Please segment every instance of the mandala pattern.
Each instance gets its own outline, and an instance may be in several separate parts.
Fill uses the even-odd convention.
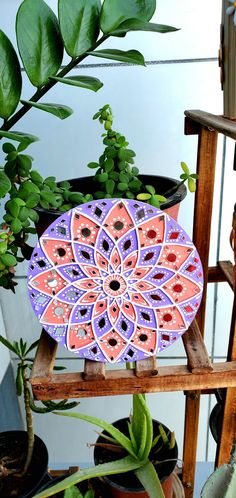
[[[198,310],[201,299],[203,282],[202,266],[197,252],[189,237],[177,223],[165,213],[147,204],[130,200],[117,199],[109,200],[105,199],[85,204],[71,210],[59,217],[44,233],[34,249],[29,268],[28,281],[29,295],[35,314],[46,331],[56,340],[81,357],[104,362],[135,361],[158,353],[175,342],[188,328]]]

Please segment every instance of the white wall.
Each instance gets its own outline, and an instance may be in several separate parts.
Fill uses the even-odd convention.
[[[164,35],[143,33],[131,33],[124,39],[109,40],[105,46],[126,49],[136,48],[143,52],[148,63],[146,68],[111,64],[90,57],[86,62],[97,66],[74,70],[72,74],[84,74],[96,76],[104,82],[104,86],[97,94],[81,89],[58,85],[42,100],[65,103],[75,109],[73,116],[62,122],[51,116],[32,109],[22,120],[20,126],[22,130],[38,135],[41,141],[32,145],[30,152],[35,158],[35,168],[40,169],[43,175],[55,175],[60,179],[87,175],[86,163],[96,160],[102,149],[100,136],[102,132],[100,125],[91,119],[96,110],[106,103],[110,103],[114,112],[116,129],[124,133],[137,154],[137,165],[142,172],[167,174],[178,178],[180,160],[186,161],[193,171],[195,167],[197,138],[184,136],[184,109],[201,109],[217,114],[223,112],[217,58],[218,53],[221,0],[200,0],[196,2],[168,0],[159,0],[155,22],[171,24],[181,28],[179,32]],[[66,461],[67,465],[77,462],[90,462],[93,453],[86,447],[86,442],[93,442],[96,436],[91,428],[83,423],[50,415],[44,416],[35,415],[36,432],[47,441],[51,462],[59,465]],[[15,296],[8,292],[2,292],[2,306],[8,335],[11,340],[21,336],[33,341],[38,336],[40,329],[28,302],[25,278],[21,278]],[[153,415],[175,430],[181,453],[183,430],[184,393],[163,393],[149,396]],[[121,397],[101,398],[82,400],[79,409],[112,420],[128,414],[130,409],[130,396]],[[221,357],[225,352],[227,330],[221,331],[221,336],[213,330],[214,288],[209,289],[206,340],[209,352]],[[207,457],[214,460],[214,445],[211,439],[207,440],[208,424],[208,397],[203,397],[200,424],[201,443],[198,449],[198,460],[205,460],[208,442],[210,447]],[[14,35],[14,15],[21,1],[13,0],[1,0],[0,26],[12,39]],[[217,185],[214,209],[215,218],[210,259],[215,260],[217,237],[217,222],[219,210],[219,191],[222,156],[220,147],[217,169]],[[183,347],[179,342],[160,357],[160,364],[185,363]],[[230,192],[228,203],[224,209],[221,251],[229,253],[225,235],[232,210],[233,190],[233,180],[227,186]],[[189,195],[182,208],[179,221],[191,235],[193,198]],[[59,348],[59,355],[68,369],[77,370],[80,362],[64,350]],[[22,73],[25,83],[24,98],[29,99],[33,90]],[[24,264],[17,272],[22,277],[27,273]],[[55,8],[56,0],[50,0],[49,4]],[[232,150],[228,162],[231,169]],[[229,301],[227,296],[224,309]]]

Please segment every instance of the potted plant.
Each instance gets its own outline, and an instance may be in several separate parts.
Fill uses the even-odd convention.
[[[5,138],[19,142],[18,148],[10,143],[3,144],[3,151],[6,155],[6,163],[0,170],[0,199],[11,194],[5,205],[6,212],[2,226],[3,231],[0,235],[0,286],[14,290],[14,266],[23,259],[30,257],[31,250],[28,246],[27,239],[35,230],[31,223],[38,222],[38,213],[34,212],[37,205],[43,209],[56,208],[68,209],[68,206],[88,201],[91,195],[87,191],[83,197],[71,193],[69,182],[63,182],[58,187],[54,177],[43,179],[37,171],[32,170],[32,157],[25,153],[27,146],[39,138],[31,134],[12,130],[16,123],[32,108],[52,114],[61,119],[69,117],[73,110],[61,104],[38,102],[56,84],[71,85],[98,92],[103,83],[95,77],[66,75],[88,56],[100,57],[121,62],[145,65],[143,55],[136,50],[98,49],[109,37],[122,37],[131,31],[150,31],[160,33],[176,31],[174,27],[149,22],[154,14],[156,5],[155,0],[138,2],[132,0],[124,6],[122,1],[105,0],[101,6],[99,0],[75,2],[68,0],[58,0],[58,19],[44,0],[24,0],[19,7],[16,19],[16,35],[20,58],[28,78],[37,90],[29,100],[22,100],[22,82],[19,58],[11,42],[4,32],[0,30],[0,117],[3,121],[0,131],[0,139]],[[102,113],[108,114],[104,121],[109,141],[111,133],[111,116],[107,109],[102,109]],[[60,71],[64,48],[72,60]],[[154,198],[156,194],[155,185],[151,185],[145,195]],[[112,178],[109,178],[109,186],[105,188],[107,195],[112,189]],[[135,179],[134,188],[138,194],[137,183]],[[63,202],[60,201],[60,193],[63,197]],[[104,182],[100,176],[99,184]],[[20,102],[22,107],[16,109]],[[21,195],[17,196],[20,188]],[[124,186],[125,182],[119,181]]]
[[[58,183],[55,177],[42,178],[38,171],[32,169],[33,158],[25,153],[26,146],[21,144],[16,148],[13,144],[8,142],[3,145],[3,151],[6,153],[4,171],[11,185],[9,193],[9,198],[5,204],[5,212],[2,226],[3,230],[0,234],[0,285],[6,288],[11,288],[14,292],[14,266],[24,259],[30,259],[32,249],[27,242],[29,234],[37,232],[40,236],[52,221],[64,212],[82,203],[89,202],[94,199],[125,197],[144,201],[154,206],[159,207],[176,219],[180,202],[186,195],[185,182],[191,192],[195,192],[195,182],[197,175],[190,173],[188,166],[182,162],[181,166],[183,171],[180,177],[180,181],[165,177],[146,175],[140,175],[139,170],[134,164],[135,152],[128,148],[129,144],[124,135],[112,129],[113,119],[111,107],[107,104],[100,109],[93,118],[98,119],[105,129],[103,136],[104,150],[98,161],[89,163],[88,167],[96,172],[93,176],[84,177]]]
[[[133,397],[133,410],[130,418],[111,424],[101,419],[80,413],[63,414],[89,422],[98,426],[104,431],[99,438],[95,446],[95,460],[98,464],[91,468],[83,469],[46,490],[38,494],[34,498],[46,498],[75,484],[94,477],[104,476],[109,477],[109,483],[111,495],[119,498],[131,496],[155,498],[167,498],[172,496],[172,488],[168,481],[169,477],[173,471],[177,460],[177,447],[174,435],[160,423],[153,421],[145,399],[145,395],[136,393]],[[134,473],[139,482],[138,487],[136,481],[133,489],[121,489],[125,487],[117,483],[115,475],[128,473],[128,482],[133,481],[130,471]],[[100,447],[103,451],[99,454]],[[120,481],[124,484],[124,478]],[[166,488],[165,493],[162,489]],[[163,479],[163,488],[161,483]]]
[[[42,402],[42,406],[37,406],[34,401],[31,393],[29,381],[29,374],[33,360],[29,355],[36,347],[38,343],[38,340],[29,346],[21,338],[19,341],[12,343],[0,335],[0,343],[6,347],[17,356],[18,360],[16,380],[16,391],[18,396],[23,396],[24,402],[26,427],[27,431],[9,431],[0,433],[0,495],[4,497],[9,497],[14,496],[18,498],[25,498],[33,495],[46,475],[48,466],[48,454],[47,449],[44,443],[39,437],[34,434],[33,421],[33,412],[40,413],[48,413],[56,409],[65,410],[75,407],[79,403],[63,400],[58,402],[50,401],[46,401]]]

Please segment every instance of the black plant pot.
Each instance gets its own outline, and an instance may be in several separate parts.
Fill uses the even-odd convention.
[[[140,180],[142,181],[144,185],[153,185],[159,195],[164,195],[166,192],[180,184],[179,181],[172,178],[155,175],[139,175]],[[93,194],[101,188],[94,180],[94,176],[88,176],[80,178],[68,180],[72,187],[71,191],[80,192],[84,194],[89,193]],[[183,183],[178,189],[178,190],[168,197],[166,202],[162,204],[162,210],[168,210],[168,214],[174,218],[178,217],[176,211],[173,207],[178,205],[186,196],[187,192],[186,186]],[[61,211],[45,210],[42,208],[38,207],[37,210],[39,216],[39,220],[36,227],[38,235],[41,236],[46,229],[58,216],[62,215]]]
[[[151,451],[150,456],[150,460],[159,460],[155,467],[163,488],[166,497],[172,497],[172,481],[170,476],[173,472],[178,458],[178,449],[176,441],[173,449],[161,448],[156,457]],[[107,476],[103,478],[103,479],[109,487],[111,491],[111,496],[117,497],[135,496],[139,497],[147,496],[139,481],[133,472],[125,473]],[[126,453],[120,454],[116,452],[112,452],[108,449],[100,446],[95,445],[94,454],[94,460],[96,465],[107,462],[110,462],[124,457]],[[127,423],[129,419],[127,418],[123,418],[113,423],[113,425],[126,435],[129,436]],[[159,428],[160,422],[153,420],[153,426],[154,438],[159,432]],[[96,443],[103,443],[107,441],[100,436],[99,436]],[[163,424],[161,424],[167,434],[171,431]],[[106,434],[106,430],[102,432]]]
[[[11,476],[0,478],[0,496],[3,498],[9,498],[14,496],[14,498],[30,498],[34,496],[40,485],[47,473],[48,463],[48,451],[43,441],[37,436],[35,436],[34,448],[31,463],[24,477],[17,477],[17,475],[12,474]],[[9,431],[0,433],[0,462],[3,457],[9,456],[14,461],[11,465],[11,468],[22,468],[24,462],[27,449],[27,433],[24,431]],[[20,464],[18,461],[19,458]]]

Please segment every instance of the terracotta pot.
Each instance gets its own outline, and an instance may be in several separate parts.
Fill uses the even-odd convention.
[[[172,178],[152,175],[139,175],[140,180],[147,185],[153,185],[157,192],[162,195],[166,192],[180,183],[180,182]],[[162,209],[169,215],[176,220],[177,219],[180,203],[186,196],[187,192],[185,185],[181,185],[177,192],[171,195],[166,202],[162,204]],[[59,211],[45,210],[40,207],[36,208],[40,219],[36,225],[37,235],[40,237],[46,229],[57,217],[63,214]],[[72,191],[76,191],[84,193],[93,193],[99,190],[99,186],[94,182],[94,176],[88,176],[80,178],[68,180],[72,186]]]
[[[114,498],[130,498],[134,497],[141,498],[148,498],[148,495],[132,471],[120,474],[102,478],[105,482],[109,489],[110,496]],[[166,451],[165,449],[161,449],[158,453],[158,460],[164,463],[157,464],[155,468],[161,481],[162,487],[166,498],[173,498],[173,473],[176,463],[178,455],[178,450],[176,442],[173,449]],[[103,462],[113,461],[117,459],[117,453],[112,453],[108,450],[99,446],[95,446],[94,457],[95,464],[105,463]],[[114,426],[121,430],[124,434],[128,435],[127,422],[130,419],[126,418],[125,419],[121,419],[113,423]],[[157,433],[160,422],[153,420],[154,438]],[[104,440],[100,435],[96,442],[104,442]],[[168,434],[169,429],[163,424],[161,424]],[[164,460],[171,460],[165,463]]]
[[[35,436],[35,440],[33,454],[30,466],[25,477],[17,477],[14,475],[0,479],[0,496],[4,498],[10,498],[11,496],[17,498],[29,498],[33,497],[40,486],[47,473],[48,463],[48,454],[47,449],[43,441],[37,436]],[[26,453],[27,447],[27,433],[24,431],[9,431],[0,433],[0,459],[5,456],[9,455],[13,458],[19,459]]]

